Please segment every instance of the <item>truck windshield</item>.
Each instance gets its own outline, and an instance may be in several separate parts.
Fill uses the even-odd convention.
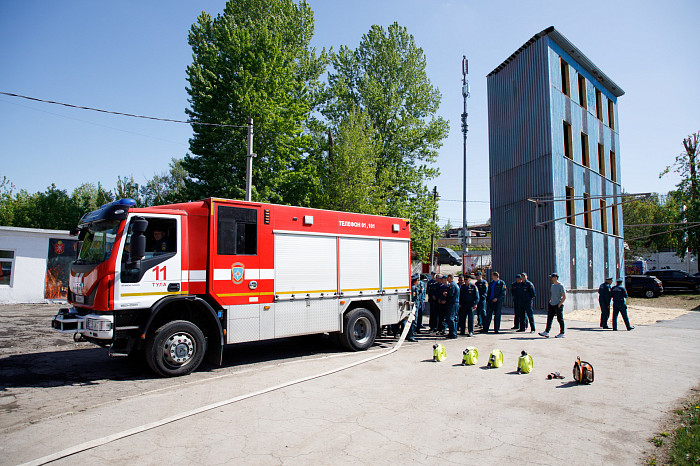
[[[77,262],[80,263],[99,263],[105,261],[111,254],[115,242],[118,229],[121,222],[120,220],[113,220],[98,222],[90,225],[82,244]]]

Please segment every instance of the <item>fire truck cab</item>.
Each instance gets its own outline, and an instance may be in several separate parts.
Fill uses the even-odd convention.
[[[200,201],[137,209],[132,199],[117,200],[83,216],[75,231],[81,244],[78,258],[71,266],[68,300],[73,307],[61,310],[52,320],[52,328],[109,348],[109,355],[143,356],[155,372],[164,376],[186,375],[197,368],[206,356],[210,362],[221,363],[223,345],[307,334],[328,333],[350,351],[366,350],[373,344],[379,327],[404,320],[410,311],[410,227],[405,219],[213,198]]]

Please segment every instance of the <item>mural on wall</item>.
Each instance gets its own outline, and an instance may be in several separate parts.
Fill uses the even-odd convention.
[[[50,238],[48,249],[44,296],[47,299],[66,299],[68,288],[70,272],[70,265],[77,257],[77,240],[70,240]]]

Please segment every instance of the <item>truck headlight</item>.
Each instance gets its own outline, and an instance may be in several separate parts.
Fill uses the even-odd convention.
[[[104,320],[92,319],[88,318],[86,324],[86,329],[94,331],[110,331],[112,328],[112,322]]]

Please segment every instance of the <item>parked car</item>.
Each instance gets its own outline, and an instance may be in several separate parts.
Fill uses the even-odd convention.
[[[654,276],[660,280],[666,290],[674,289],[677,290],[692,290],[700,293],[700,277],[693,276],[684,271],[678,270],[670,270],[666,269],[664,270],[651,270],[646,273],[647,276]]]
[[[457,254],[454,250],[444,247],[438,247],[439,260],[441,264],[457,265],[462,266],[462,260],[461,256]]]
[[[625,286],[629,295],[641,295],[647,298],[653,298],[658,296],[663,293],[663,289],[662,282],[656,277],[644,275],[627,275],[625,278]]]

